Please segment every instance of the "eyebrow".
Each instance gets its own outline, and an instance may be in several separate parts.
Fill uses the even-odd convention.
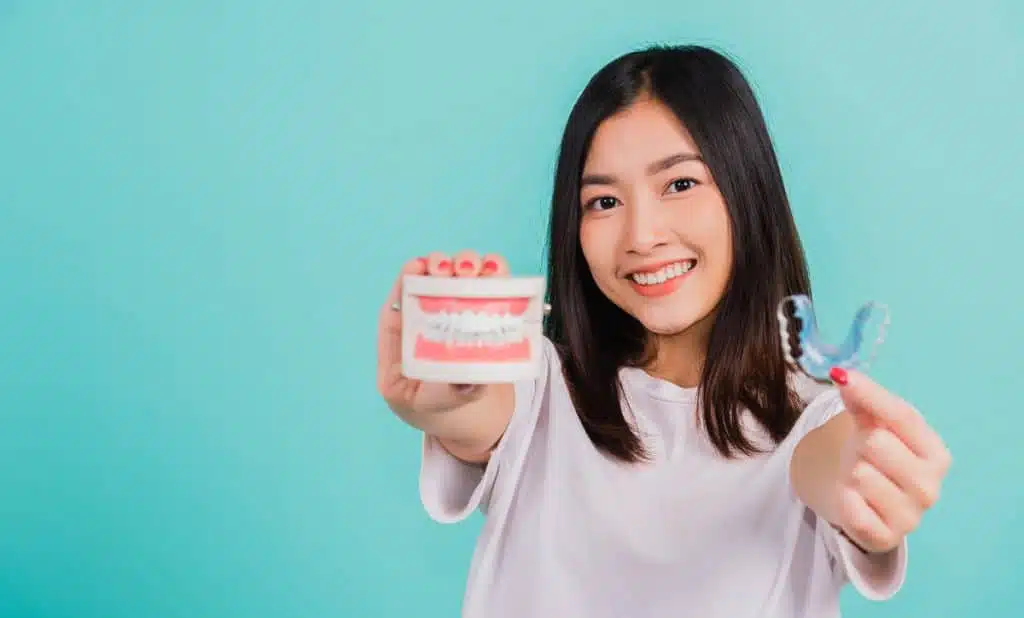
[[[659,173],[683,162],[692,161],[703,162],[703,158],[697,154],[686,152],[671,155],[656,161],[647,166],[646,171],[648,175],[653,175]],[[581,182],[581,186],[594,185],[608,185],[615,184],[616,180],[615,176],[603,174],[587,174],[582,177]]]

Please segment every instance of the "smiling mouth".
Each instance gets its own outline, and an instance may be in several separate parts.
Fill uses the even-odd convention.
[[[635,283],[644,286],[658,285],[682,276],[688,273],[696,266],[697,262],[695,259],[687,259],[666,265],[655,271],[649,272],[639,272],[630,274],[628,278]]]

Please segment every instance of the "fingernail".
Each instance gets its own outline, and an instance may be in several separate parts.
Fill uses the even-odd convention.
[[[417,266],[421,269],[426,269],[428,263],[426,259],[422,257],[417,257],[416,260]]]
[[[481,272],[483,274],[490,274],[497,271],[497,263],[491,260],[486,260],[483,265]]]
[[[437,266],[438,270],[442,271],[446,271],[450,270],[451,266],[451,262],[447,260],[441,260]]]
[[[848,375],[845,369],[837,366],[832,368],[829,375],[832,380],[836,383],[840,385],[846,385],[848,381]]]
[[[473,269],[473,262],[469,260],[465,260],[460,262],[459,266],[460,270],[467,271]]]

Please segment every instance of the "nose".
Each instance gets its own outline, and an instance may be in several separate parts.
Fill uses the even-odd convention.
[[[640,202],[632,204],[628,210],[625,237],[628,252],[639,254],[648,254],[668,242],[669,232],[665,218],[664,207],[659,203]]]

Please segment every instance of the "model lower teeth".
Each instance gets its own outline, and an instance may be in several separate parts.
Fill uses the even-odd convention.
[[[631,277],[635,282],[644,285],[652,285],[662,283],[687,273],[694,268],[697,262],[690,260],[683,262],[678,262],[665,267],[653,273],[635,273]]]

